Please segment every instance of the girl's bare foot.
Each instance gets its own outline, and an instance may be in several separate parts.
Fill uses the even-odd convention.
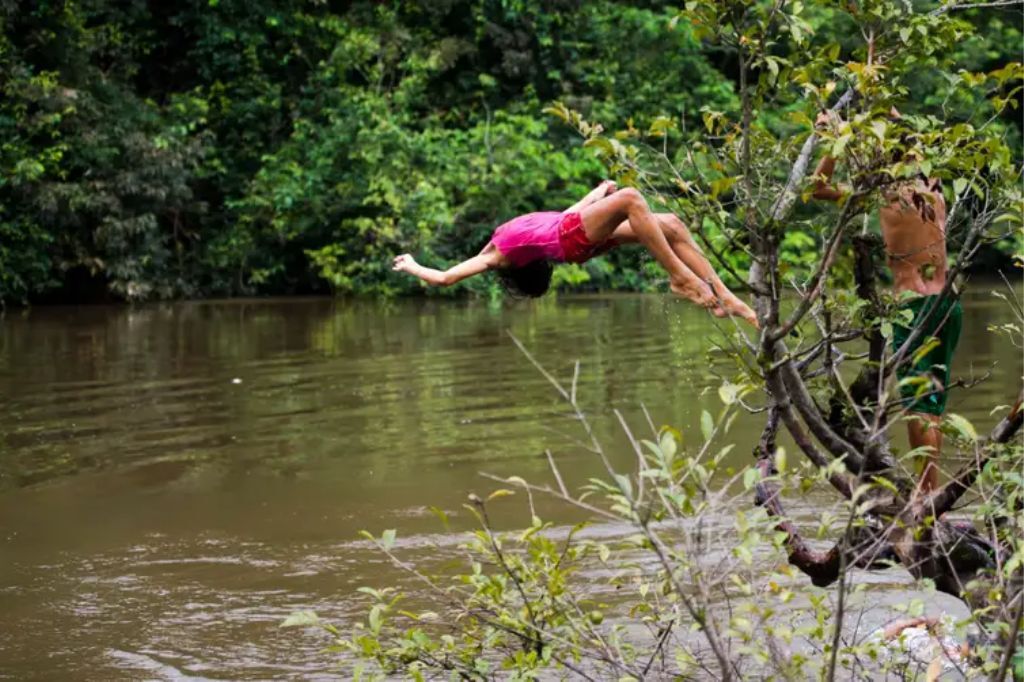
[[[690,301],[708,310],[717,318],[724,318],[730,316],[736,316],[746,321],[756,328],[759,328],[756,315],[750,307],[730,292],[719,301],[710,285],[705,282],[670,282],[670,288],[673,293]]]
[[[670,290],[676,295],[687,299],[701,307],[711,309],[718,307],[717,301],[710,288],[702,282],[680,282],[670,281]]]
[[[739,317],[752,325],[756,328],[759,328],[756,314],[749,306],[736,296],[730,293],[727,297],[723,298],[724,308],[728,314]]]
[[[751,325],[756,329],[760,329],[760,328],[756,313],[750,308],[745,306],[745,311],[734,313],[739,317]]]

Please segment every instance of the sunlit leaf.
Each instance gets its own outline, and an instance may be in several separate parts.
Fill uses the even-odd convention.
[[[774,457],[774,461],[775,469],[780,473],[785,473],[787,469],[787,456],[785,448],[781,447],[778,447],[775,452]]]
[[[703,410],[701,417],[701,429],[705,441],[709,441],[714,431],[714,421],[712,415],[707,410]]]
[[[748,490],[752,488],[760,479],[760,472],[757,468],[751,467],[744,472],[743,479],[744,488]]]
[[[626,476],[622,474],[614,474],[614,478],[618,485],[620,490],[628,499],[632,499],[632,485],[630,479]]]
[[[670,464],[675,456],[677,448],[677,443],[675,438],[671,432],[667,431],[663,431],[659,440],[659,447],[666,463]]]
[[[380,541],[382,546],[386,549],[390,549],[394,545],[396,537],[396,529],[388,529],[383,532]]]
[[[731,405],[736,402],[739,390],[739,386],[730,382],[725,382],[718,388],[719,397],[725,405]]]
[[[280,623],[279,627],[284,628],[314,626],[319,625],[321,621],[315,612],[308,610],[303,610],[292,613]]]
[[[964,417],[955,413],[951,413],[946,415],[944,422],[947,425],[958,435],[966,440],[977,441],[978,435],[972,423]]]

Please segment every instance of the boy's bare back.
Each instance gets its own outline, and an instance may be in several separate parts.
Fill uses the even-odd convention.
[[[911,291],[923,295],[939,294],[943,289],[947,267],[945,226],[946,222],[946,206],[942,193],[933,185],[922,180],[902,185],[886,195],[887,205],[882,207],[879,213],[882,234],[896,291]]]

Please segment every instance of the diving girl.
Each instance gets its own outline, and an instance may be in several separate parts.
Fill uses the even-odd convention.
[[[671,213],[653,213],[639,191],[632,188],[617,190],[614,181],[604,181],[581,200],[563,212],[538,212],[519,216],[499,226],[488,243],[479,254],[444,271],[422,266],[408,253],[394,258],[393,269],[410,274],[433,286],[448,286],[488,270],[494,270],[507,290],[516,295],[538,297],[546,292],[550,284],[553,263],[562,262],[580,263],[620,245],[640,242],[668,273],[670,289],[675,294],[711,311],[717,317],[736,316],[757,326],[756,313],[724,285],[680,219]]]

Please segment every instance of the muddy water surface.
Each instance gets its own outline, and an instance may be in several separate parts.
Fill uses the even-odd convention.
[[[505,330],[513,331],[553,373],[569,378],[575,359],[581,359],[580,396],[602,439],[628,463],[629,454],[611,412],[617,408],[642,428],[641,402],[657,422],[697,433],[701,409],[718,409],[716,372],[728,369],[707,361],[705,350],[723,335],[704,313],[658,295],[571,298],[493,307],[483,303],[432,302],[354,303],[326,300],[241,301],[122,307],[40,308],[5,315],[0,328],[0,678],[29,679],[303,678],[332,674],[332,659],[319,652],[321,641],[275,627],[290,611],[309,607],[343,625],[361,612],[354,588],[400,583],[405,580],[356,537],[360,529],[398,528],[402,552],[437,554],[429,545],[456,546],[427,509],[431,505],[457,511],[468,492],[489,490],[478,472],[546,478],[545,447],[559,459],[571,486],[598,472],[597,463],[573,440],[581,434],[550,386],[515,349]],[[1014,395],[1021,376],[1021,354],[985,329],[1009,316],[984,285],[976,285],[966,302],[964,337],[954,370],[962,376],[993,370],[990,382],[951,399],[951,408],[984,426],[993,422],[987,410]],[[739,464],[759,432],[756,418],[740,418],[731,434]],[[521,503],[508,500],[496,512],[505,526],[524,522]],[[568,512],[552,505],[543,511],[556,521],[569,521]],[[904,589],[905,577],[887,571],[892,590]],[[600,526],[590,531],[614,536],[624,529]]]

